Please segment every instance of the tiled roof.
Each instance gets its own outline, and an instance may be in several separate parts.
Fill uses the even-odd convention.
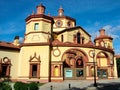
[[[119,59],[120,58],[120,54],[116,55],[114,56]]]
[[[76,27],[67,28],[61,31],[57,32],[54,31],[53,33],[58,34],[60,34],[67,31],[71,31],[76,29],[80,29],[79,28],[83,30],[85,33],[91,37],[91,35],[84,30],[81,26],[74,26]]]
[[[9,42],[6,42],[0,41],[0,47],[11,48],[16,49],[20,49],[20,47],[13,44]]]
[[[95,38],[95,40],[102,39],[109,39],[113,40],[113,38],[107,35],[103,35],[105,36],[99,36]]]

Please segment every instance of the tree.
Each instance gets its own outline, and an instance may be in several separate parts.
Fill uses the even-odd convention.
[[[117,69],[118,77],[120,77],[120,58],[115,59],[117,60]]]

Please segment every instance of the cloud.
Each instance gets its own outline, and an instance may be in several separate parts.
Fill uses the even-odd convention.
[[[1,31],[0,35],[7,35],[16,34],[20,32],[22,30],[20,29],[24,29],[19,25],[17,24],[19,23],[9,22],[8,23],[4,23],[7,25],[2,25],[4,26],[0,27],[0,33]]]
[[[19,37],[19,42],[22,43],[24,39],[23,37]]]
[[[113,37],[113,43],[115,54],[120,54],[120,25],[106,25],[102,27],[104,30],[105,28],[105,33],[110,36]],[[100,23],[98,22],[95,22],[93,26],[92,25],[86,28],[87,31],[90,32],[91,38],[93,42],[96,37],[97,36],[99,36],[99,30],[102,28],[99,27],[101,27]],[[95,26],[97,25],[95,24],[98,23],[100,24],[97,24],[99,26]]]
[[[107,34],[115,39],[120,39],[120,34],[119,36],[120,29],[120,25],[115,26],[109,25],[107,25],[102,28],[105,29]]]
[[[120,54],[120,46],[117,46],[115,50],[115,54]]]
[[[94,23],[95,26],[99,26],[100,24],[101,23],[97,21]]]

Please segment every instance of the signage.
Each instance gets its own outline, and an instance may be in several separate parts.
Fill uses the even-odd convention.
[[[65,77],[72,77],[73,75],[72,70],[65,70]]]

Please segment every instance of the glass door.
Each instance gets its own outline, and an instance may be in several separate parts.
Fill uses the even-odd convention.
[[[84,76],[84,70],[79,68],[76,68],[76,78],[83,78]]]
[[[107,78],[108,77],[107,73],[107,69],[98,69],[97,72],[98,78]]]

